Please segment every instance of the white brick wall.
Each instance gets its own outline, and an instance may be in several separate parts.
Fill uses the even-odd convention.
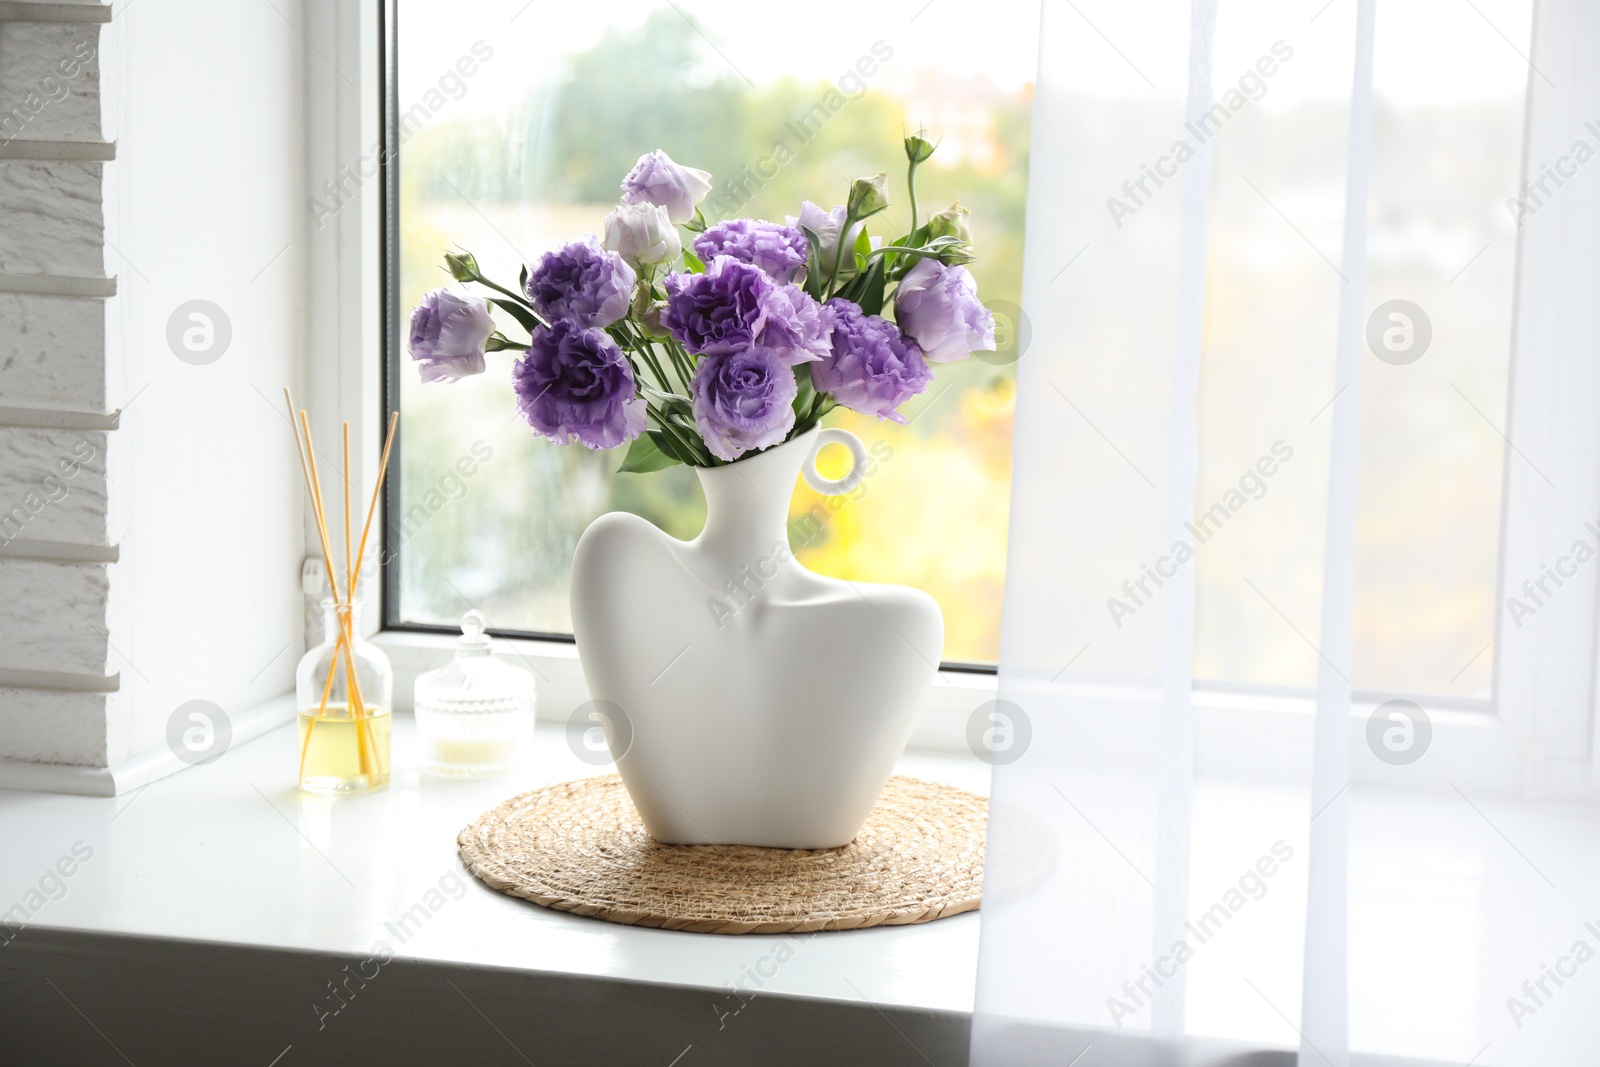
[[[0,467],[0,547],[19,541],[45,541],[110,548],[116,545],[123,534],[120,499],[114,504],[108,485],[108,475],[116,466],[107,460],[116,435],[109,432],[0,426],[0,455],[7,459]]]
[[[0,161],[0,211],[6,222],[0,229],[0,273],[104,277],[107,273],[101,179],[105,164],[92,162]]]
[[[57,412],[108,413],[122,398],[113,398],[110,390],[115,364],[106,358],[111,334],[106,325],[112,310],[104,298],[54,296],[0,291],[0,408],[36,409]]]
[[[107,766],[125,757],[127,748],[123,694],[33,689],[0,688],[0,758],[76,765]]]
[[[0,140],[100,141],[104,133],[100,87],[99,26],[91,24],[12,21],[0,23]]]
[[[103,679],[117,673],[121,665],[108,634],[114,616],[112,571],[115,565],[100,563],[76,563],[0,557],[0,604],[19,610],[14,616],[8,610],[5,641],[0,642],[0,670],[55,672]]]
[[[120,394],[114,288],[118,261],[107,243],[103,188],[107,169],[115,166],[101,94],[101,51],[105,6],[0,4],[0,475],[0,759],[105,767],[127,756],[129,747],[123,676],[130,669],[116,650],[127,641],[120,613],[118,546],[124,531],[116,408],[128,400]]]

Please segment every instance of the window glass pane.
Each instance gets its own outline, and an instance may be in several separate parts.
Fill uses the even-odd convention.
[[[400,0],[397,21],[400,120],[399,281],[402,316],[429,289],[442,284],[441,252],[458,245],[473,252],[489,276],[514,280],[521,263],[599,226],[633,160],[652,147],[713,173],[717,185],[706,214],[783,219],[808,198],[828,207],[841,202],[851,178],[887,169],[895,203],[877,232],[890,235],[907,224],[901,136],[922,126],[944,141],[917,178],[923,217],[959,198],[972,212],[978,289],[1005,329],[1018,300],[1037,3],[989,3],[981,20],[957,4],[886,8],[831,0],[796,11],[776,6],[717,2],[578,5],[472,0],[448,4]],[[489,374],[454,385],[422,387],[405,357],[398,368],[404,429],[397,470],[400,502],[388,535],[400,549],[399,623],[453,623],[470,603],[501,629],[568,633],[567,568],[577,537],[592,517],[612,508],[640,513],[681,538],[695,535],[705,514],[693,473],[681,468],[643,476],[612,474],[622,456],[547,444],[518,421],[510,384],[510,354],[491,354]],[[919,586],[938,597],[946,616],[946,659],[990,662],[997,657],[1010,475],[1013,375],[1003,358],[940,366],[928,392],[907,406],[905,427],[838,410],[825,422],[848,427],[888,456],[857,498],[824,500],[802,486],[794,497],[794,540],[801,561],[828,575]]]
[[[1376,25],[1375,126],[1367,231],[1366,306],[1382,352],[1363,346],[1353,686],[1357,689],[1487,697],[1492,679],[1505,418],[1509,371],[1516,225],[1506,203],[1521,179],[1522,127],[1531,18],[1530,0],[1496,0],[1463,7],[1440,0],[1379,2]],[[1272,76],[1243,86],[1250,99],[1215,136],[1203,377],[1199,516],[1222,504],[1196,557],[1200,587],[1195,670],[1203,679],[1312,686],[1317,672],[1331,402],[1339,387],[1331,378],[1341,277],[1353,19],[1331,12],[1308,24],[1303,12],[1255,0],[1223,0],[1218,13],[1215,82],[1219,98],[1280,41],[1294,50]],[[1285,448],[1293,452],[1265,478],[1249,472]]]

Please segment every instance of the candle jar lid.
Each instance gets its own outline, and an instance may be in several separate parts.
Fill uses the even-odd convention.
[[[534,700],[535,684],[533,675],[528,671],[503,662],[494,655],[491,638],[486,634],[486,618],[475,609],[463,614],[461,622],[462,636],[457,640],[454,657],[446,665],[417,677],[415,685],[416,703],[451,704],[458,702],[513,705]]]
[[[531,750],[536,702],[535,678],[527,671],[502,662],[493,653],[482,614],[472,610],[462,617],[462,634],[451,662],[416,679],[414,709],[424,772],[433,777],[478,778],[502,773],[526,762]]]

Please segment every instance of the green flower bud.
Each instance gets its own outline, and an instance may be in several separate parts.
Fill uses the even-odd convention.
[[[944,236],[953,237],[965,243],[971,243],[971,233],[969,225],[970,211],[956,202],[948,209],[934,214],[928,221],[930,240]]]
[[[953,236],[942,236],[932,240],[923,247],[942,263],[949,265],[959,265],[971,262],[976,258],[971,245]]]
[[[446,252],[445,257],[446,264],[453,278],[459,282],[465,282],[477,280],[481,275],[474,256],[470,253],[464,252],[459,254]]]
[[[908,160],[914,165],[926,161],[935,151],[936,145],[927,140],[925,131],[918,131],[918,133],[905,138],[904,143],[905,150]]]
[[[661,325],[661,315],[666,306],[664,302],[658,302],[648,304],[636,313],[636,320],[644,332],[653,339],[666,339],[670,332]]]
[[[858,178],[852,184],[847,202],[847,214],[854,219],[862,219],[886,209],[888,205],[887,192],[887,174],[881,172],[875,176],[868,178]]]

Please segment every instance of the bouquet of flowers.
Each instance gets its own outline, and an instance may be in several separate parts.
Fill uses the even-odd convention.
[[[915,192],[916,169],[936,148],[921,133],[905,138],[910,230],[888,242],[869,236],[864,223],[888,208],[886,174],[855,180],[844,203],[827,211],[808,201],[783,224],[741,217],[708,224],[698,205],[712,187],[708,172],[677,164],[659,149],[643,156],[622,182],[621,205],[604,217],[604,237],[586,236],[523,268],[516,291],[485,278],[471,253],[445,254],[452,278],[491,290],[486,300],[442,287],[427,294],[411,316],[409,348],[424,381],[453,381],[485,371],[485,352],[516,350],[512,376],[519,409],[533,431],[558,443],[605,449],[631,445],[620,470],[644,473],[678,463],[716,467],[809,431],[834,406],[904,423],[898,407],[927,388],[933,376],[928,364],[955,361],[994,347],[994,322],[964,264],[973,260],[966,210],[957,204],[919,224]],[[490,307],[498,308],[528,332],[526,345],[498,331]]]

